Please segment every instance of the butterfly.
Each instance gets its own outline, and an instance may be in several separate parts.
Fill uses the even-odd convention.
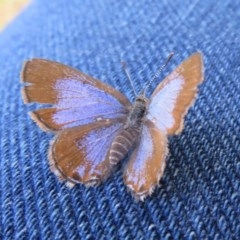
[[[199,85],[203,80],[204,75],[202,53],[196,52],[183,62],[159,84],[153,92],[150,98],[147,98],[144,91],[136,97],[133,104],[121,93],[112,87],[77,70],[57,62],[37,58],[27,61],[24,65],[21,77],[23,83],[22,94],[25,103],[37,103],[47,105],[30,113],[32,118],[42,130],[54,132],[55,136],[49,148],[49,163],[53,172],[70,187],[77,183],[81,183],[87,186],[95,186],[104,181],[111,173],[116,165],[128,155],[130,155],[123,170],[124,183],[137,199],[143,200],[152,193],[162,177],[168,152],[168,136],[178,134],[183,130],[184,117],[196,97]]]

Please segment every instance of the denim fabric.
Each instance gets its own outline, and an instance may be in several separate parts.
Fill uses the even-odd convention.
[[[0,184],[0,239],[122,239],[126,240],[139,239],[240,239],[240,233],[240,31],[240,2],[231,0],[221,1],[180,1],[156,1],[70,0],[35,0],[23,13],[0,34],[0,159],[1,163]],[[182,135],[171,137],[169,145],[170,151],[165,172],[158,189],[143,203],[134,200],[123,183],[121,165],[105,183],[96,188],[87,188],[81,185],[69,189],[57,179],[48,167],[47,152],[49,142],[53,135],[42,132],[29,117],[27,112],[36,107],[24,105],[21,98],[19,76],[23,61],[33,57],[39,57],[58,61],[72,66],[113,86],[132,99],[133,93],[119,62],[123,60],[127,62],[137,91],[152,77],[171,51],[175,51],[175,56],[149,90],[149,94],[163,78],[182,61],[197,50],[203,52],[205,67],[205,81],[201,86],[197,100],[187,115]]]

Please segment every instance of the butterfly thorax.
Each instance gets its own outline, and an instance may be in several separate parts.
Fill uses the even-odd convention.
[[[141,131],[142,125],[142,123],[146,114],[146,112],[148,104],[148,99],[146,99],[143,95],[139,95],[136,99],[130,111],[129,112],[126,122],[123,129],[117,134],[112,143],[109,153],[109,159],[111,163],[115,165],[116,164],[126,156],[129,151],[133,146],[139,138],[139,135]]]
[[[148,100],[145,96],[141,95],[137,97],[130,111],[124,128],[134,127],[137,128],[141,127],[142,122],[146,114],[147,104],[148,106]]]

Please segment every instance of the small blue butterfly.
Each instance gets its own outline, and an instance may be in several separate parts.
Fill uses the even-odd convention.
[[[67,182],[67,186],[72,186],[76,183],[81,183],[91,186],[99,184],[108,177],[115,165],[125,157],[130,150],[132,151],[123,173],[125,183],[137,199],[144,200],[146,196],[150,195],[158,184],[165,168],[165,160],[168,153],[168,143],[167,136],[180,133],[183,128],[184,116],[196,97],[198,86],[203,80],[203,62],[201,53],[195,53],[182,63],[158,85],[149,99],[145,96],[145,91],[137,96],[132,105],[123,94],[111,87],[87,75],[65,65],[52,61],[40,59],[33,59],[25,63],[22,72],[22,80],[25,84],[22,90],[24,102],[29,103],[36,102],[53,106],[44,108],[31,112],[32,119],[45,131],[52,131],[56,134],[49,150],[49,159],[51,168],[56,175]]]

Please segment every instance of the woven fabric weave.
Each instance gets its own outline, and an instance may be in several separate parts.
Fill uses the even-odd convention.
[[[240,235],[240,73],[240,5],[239,1],[189,1],[167,1],[155,1],[71,0],[35,0],[23,13],[0,34],[0,160],[1,164],[0,183],[0,239],[12,240],[31,239],[120,239],[124,240],[141,239],[239,239]],[[147,81],[152,77],[171,51],[175,51],[175,56],[149,90],[149,94],[163,78],[182,61],[196,51],[201,51],[204,57],[205,71],[205,81],[201,86],[197,100],[187,116],[183,133],[170,139],[169,147],[170,151],[165,172],[158,189],[144,202],[136,202],[126,189],[122,179],[122,164],[107,181],[97,188],[87,188],[81,185],[69,189],[57,179],[48,167],[47,152],[49,142],[53,135],[42,132],[26,113],[36,107],[23,105],[20,91],[19,74],[24,61],[33,57],[39,57],[61,62],[76,68],[113,86],[132,99],[133,93],[120,64],[121,59],[127,62],[138,93]]]

